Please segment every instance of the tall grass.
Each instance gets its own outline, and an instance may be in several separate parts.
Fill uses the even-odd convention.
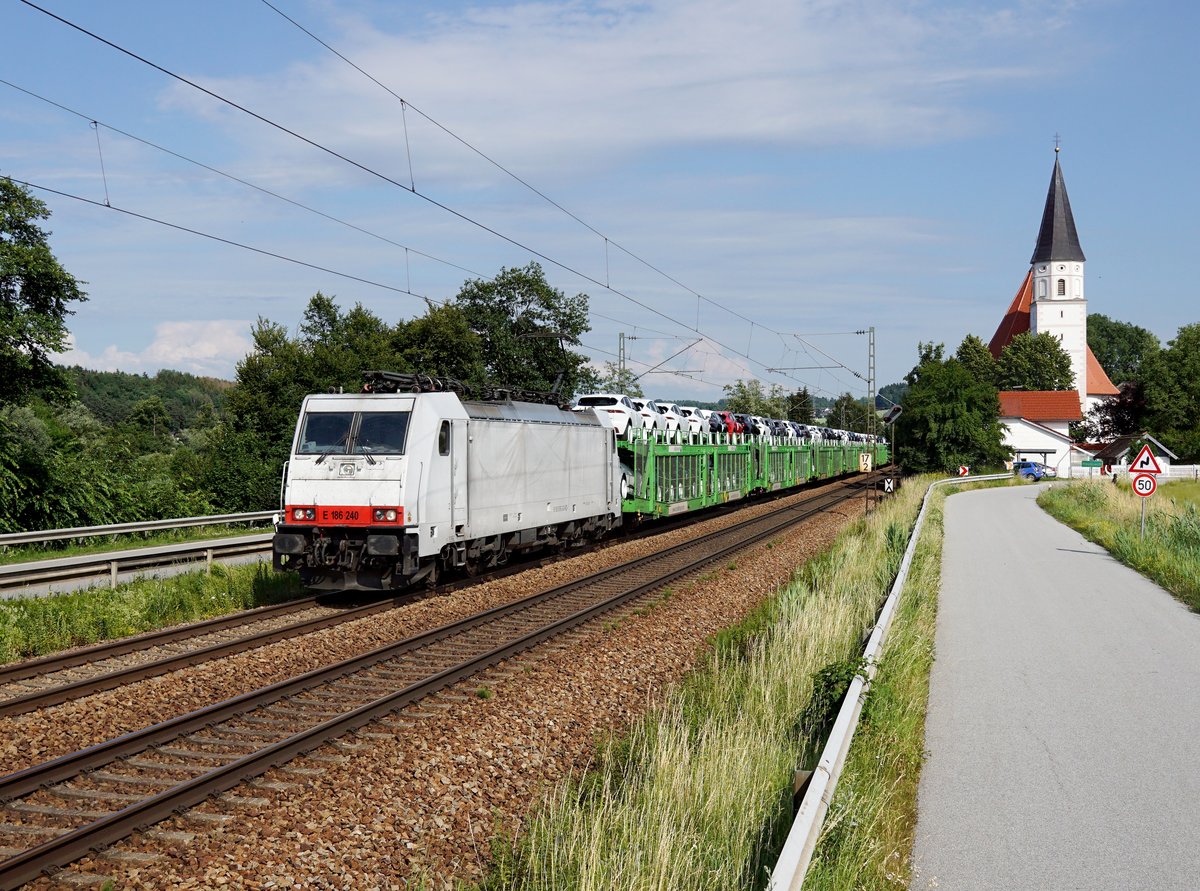
[[[801,568],[786,591],[766,604],[746,622],[718,638],[707,665],[688,679],[666,706],[635,725],[628,736],[604,750],[594,770],[584,779],[559,786],[529,821],[521,840],[501,848],[485,889],[658,889],[672,891],[755,888],[764,886],[790,824],[793,770],[814,758],[838,695],[829,695],[829,678],[845,678],[849,672],[823,669],[858,662],[863,641],[897,568],[925,486],[909,485],[870,516],[846,529],[831,549]]]
[[[1066,486],[1054,486],[1039,496],[1038,503],[1053,516],[1108,550],[1117,559],[1161,585],[1195,610],[1200,612],[1200,508],[1191,500],[1173,500],[1169,496],[1174,484],[1163,486],[1159,493],[1147,499],[1145,538],[1140,535],[1141,499],[1127,487],[1101,482],[1076,482]]]
[[[916,822],[917,791],[924,752],[924,729],[930,670],[932,666],[943,535],[943,507],[946,496],[960,490],[958,486],[933,492],[922,532],[876,676],[864,706],[856,736],[850,750],[804,885],[805,889],[885,889],[908,888],[912,845]]]
[[[296,576],[274,573],[262,564],[234,566],[216,564],[211,573],[193,572],[160,579],[141,579],[115,589],[92,589],[43,597],[0,601],[0,663],[46,654],[68,648],[224,614],[247,608],[289,600],[304,593]]]

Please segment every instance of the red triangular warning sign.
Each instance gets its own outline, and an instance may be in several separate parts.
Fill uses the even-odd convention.
[[[1144,445],[1130,466],[1130,473],[1142,473],[1161,474],[1163,471],[1156,458],[1151,451],[1149,445]]]

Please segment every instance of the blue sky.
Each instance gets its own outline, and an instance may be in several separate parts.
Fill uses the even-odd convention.
[[[541,261],[556,288],[590,294],[594,322],[583,344],[598,364],[612,358],[624,330],[633,369],[644,370],[702,335],[702,342],[667,365],[688,373],[644,378],[649,393],[680,400],[718,398],[722,383],[751,376],[828,395],[865,389],[847,369],[769,373],[766,368],[830,364],[824,353],[865,375],[866,338],[838,333],[876,326],[879,382],[898,381],[911,367],[922,339],[956,346],[967,332],[989,338],[1028,268],[1060,133],[1064,174],[1086,255],[1088,309],[1147,327],[1165,341],[1197,317],[1192,257],[1196,241],[1197,5],[1180,2],[925,2],[806,0],[411,3],[362,0],[272,0],[275,4],[457,136],[498,161],[583,221],[573,220],[397,101],[257,0],[178,4],[133,0],[46,0],[39,5],[401,183],[415,182],[419,192],[555,261]],[[0,174],[98,200],[120,207],[438,300],[451,298],[465,280],[535,259],[526,251],[411,194],[270,128],[13,0],[1,0],[1,79],[82,113],[82,119],[0,83]],[[310,295],[319,290],[393,320],[422,313],[422,299],[246,252],[55,195],[39,193],[51,208],[52,247],[91,295],[71,319],[74,348],[63,361],[140,372],[166,367],[232,378],[258,316],[295,327]],[[370,236],[293,207],[123,136],[115,127],[369,230]]]

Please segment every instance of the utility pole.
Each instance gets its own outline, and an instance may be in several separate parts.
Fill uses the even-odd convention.
[[[869,334],[868,374],[867,378],[868,396],[868,404],[867,433],[875,434],[877,421],[876,410],[876,369],[875,346],[875,329],[873,325],[867,329],[863,329],[853,332],[860,335]]]
[[[875,329],[872,325],[868,330],[869,334],[868,392],[868,433],[874,435],[876,431],[876,370],[875,341]]]
[[[619,376],[618,380],[623,381],[626,367],[626,336],[624,332],[619,332],[619,339],[618,360]]]

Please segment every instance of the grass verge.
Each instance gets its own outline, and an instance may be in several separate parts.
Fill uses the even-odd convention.
[[[229,525],[194,527],[154,532],[99,536],[90,536],[84,539],[69,539],[61,541],[17,546],[0,546],[0,565],[87,555],[112,551],[258,534],[271,531],[271,525],[260,525],[253,527],[242,525]]]
[[[942,491],[934,490],[903,593],[870,691],[805,882],[805,889],[907,889],[917,810],[917,791],[924,753],[924,730],[930,671],[932,666],[943,535],[943,507],[946,496],[960,490],[957,486]]]
[[[494,868],[481,887],[488,889],[670,889],[674,891],[763,888],[791,823],[791,787],[794,768],[814,761],[850,674],[861,654],[864,629],[868,630],[896,571],[926,485],[913,483],[842,533],[831,548],[798,570],[790,586],[738,626],[719,635],[706,665],[691,675],[665,706],[636,723],[628,735],[604,747],[592,772],[557,788],[531,817],[517,842],[498,842]]]
[[[196,571],[166,578],[138,580],[113,590],[104,588],[33,598],[0,601],[0,663],[39,656],[73,647],[125,636],[295,598],[305,594],[294,574],[277,574],[261,564],[230,566],[215,564],[210,574]]]
[[[1200,611],[1200,507],[1190,499],[1192,483],[1170,483],[1146,500],[1146,528],[1144,540],[1140,534],[1142,500],[1126,486],[1116,486],[1106,482],[1082,481],[1049,488],[1037,501],[1048,513],[1106,549],[1117,559],[1161,585],[1194,610]]]

